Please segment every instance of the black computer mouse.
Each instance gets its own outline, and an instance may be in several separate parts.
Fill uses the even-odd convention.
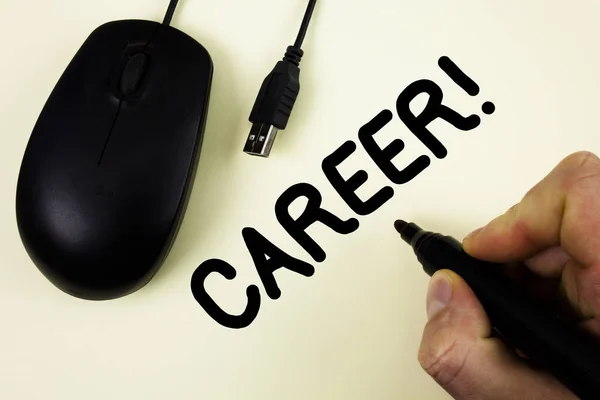
[[[185,213],[199,159],[207,115],[214,64],[207,50],[188,35],[170,26],[151,21],[127,20],[110,22],[99,27],[88,37],[64,72],[45,105],[33,130],[25,151],[17,183],[16,213],[19,232],[26,251],[44,276],[62,291],[79,298],[91,300],[108,300],[128,295],[146,285],[159,269],[169,252]]]

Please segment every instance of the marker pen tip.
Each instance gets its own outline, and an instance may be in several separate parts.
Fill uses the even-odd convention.
[[[402,234],[403,232],[409,224],[406,221],[402,220],[396,220],[394,223],[394,227],[399,234]]]

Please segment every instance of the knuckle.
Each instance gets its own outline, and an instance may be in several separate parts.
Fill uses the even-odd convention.
[[[572,154],[566,158],[565,157],[564,164],[568,172],[567,183],[568,187],[573,185],[592,178],[596,178],[600,177],[600,159],[594,153],[587,151],[581,151]]]
[[[591,185],[596,185],[600,184],[600,159],[595,154],[585,151],[572,154],[573,158],[569,174],[566,180],[566,185],[567,189],[573,189],[577,187],[588,187]]]
[[[589,151],[580,151],[572,154],[566,159],[571,161],[575,166],[580,167],[585,166],[589,164],[594,165],[600,165],[600,159],[593,153]]]
[[[598,157],[590,151],[578,151],[571,154],[566,157],[563,161],[563,163],[574,167],[578,167],[583,165],[589,162],[599,161]]]
[[[534,245],[531,238],[535,236],[530,213],[530,204],[535,201],[536,194],[538,190],[537,186],[528,190],[519,203],[511,207],[504,215],[504,222],[511,227],[513,234],[517,236],[520,240],[526,241],[530,245]]]
[[[446,388],[459,386],[465,374],[466,369],[465,367],[470,349],[463,347],[455,337],[450,343],[446,340],[434,341],[426,350],[419,353],[419,362],[424,371],[436,381],[440,385]]]

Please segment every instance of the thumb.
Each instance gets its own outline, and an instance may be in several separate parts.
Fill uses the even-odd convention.
[[[487,315],[474,294],[465,281],[453,272],[445,270],[436,273],[430,282],[427,297],[427,312],[429,320],[424,330],[418,357],[422,368],[455,399],[501,399],[518,398],[551,400],[556,399],[575,399],[577,398],[553,378],[530,368],[524,363],[498,339],[491,337],[491,327]]]

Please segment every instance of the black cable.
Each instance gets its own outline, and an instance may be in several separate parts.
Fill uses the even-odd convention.
[[[310,0],[303,19],[299,33],[295,42],[294,47],[300,49],[304,40],[306,34],[309,26],[312,15],[316,5],[317,0]]]
[[[176,8],[177,6],[178,0],[171,0],[168,7],[166,14],[163,21],[163,25],[170,25],[172,19]]]
[[[304,53],[301,48],[316,4],[316,0],[309,1],[295,44],[287,47],[286,52],[282,60],[278,62],[272,71],[264,80],[256,99],[249,118],[252,125],[244,147],[244,152],[251,155],[263,157],[269,157],[276,136],[280,130],[284,130],[287,125],[300,90],[300,70],[299,65]]]

